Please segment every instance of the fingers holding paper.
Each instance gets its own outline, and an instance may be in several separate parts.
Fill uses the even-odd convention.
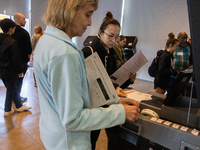
[[[124,90],[119,87],[117,87],[116,90],[116,92],[119,97],[124,97],[128,95],[124,92]]]
[[[137,73],[136,75],[136,73],[134,74],[131,72],[130,71],[129,77],[131,82],[134,82],[136,78]]]

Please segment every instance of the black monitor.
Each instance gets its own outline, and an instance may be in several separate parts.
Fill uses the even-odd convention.
[[[127,40],[126,44],[124,47],[125,52],[124,50],[126,60],[129,60],[136,52],[136,45],[138,41],[138,40],[137,36],[125,36]]]
[[[182,92],[186,87],[188,83],[193,75],[193,69],[188,69],[188,70],[180,72],[177,77],[174,84],[168,93],[164,101],[164,104],[167,106],[173,105],[174,102],[180,97]]]
[[[125,44],[124,48],[130,48],[134,49],[135,48],[138,41],[138,40],[137,36],[125,36],[127,40],[126,45]]]
[[[83,43],[84,46],[88,46],[92,44],[92,42],[98,37],[96,36],[88,36]]]

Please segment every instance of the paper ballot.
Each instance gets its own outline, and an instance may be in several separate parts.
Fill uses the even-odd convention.
[[[111,82],[110,78],[97,53],[96,52],[94,53],[85,59],[87,75],[90,87],[90,107],[93,108],[101,106],[115,101],[119,100],[119,98],[116,92],[112,82]]]
[[[115,83],[119,85],[120,86],[129,79],[129,75],[131,71],[134,74],[148,62],[147,58],[146,58],[142,52],[143,51],[140,51],[138,52],[134,55],[124,64],[116,71],[110,76],[110,77],[113,83]]]

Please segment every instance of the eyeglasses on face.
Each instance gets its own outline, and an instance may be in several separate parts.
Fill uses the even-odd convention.
[[[120,39],[119,35],[118,37],[113,36],[115,35],[110,35],[104,32],[102,33],[105,33],[107,35],[109,40],[111,40],[115,39],[115,41],[119,41]]]

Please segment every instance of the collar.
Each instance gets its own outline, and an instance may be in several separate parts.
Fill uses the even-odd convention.
[[[51,25],[49,25],[46,27],[46,31],[45,29],[44,34],[51,36],[55,38],[63,41],[69,44],[76,49],[79,50],[69,37],[65,32]]]

